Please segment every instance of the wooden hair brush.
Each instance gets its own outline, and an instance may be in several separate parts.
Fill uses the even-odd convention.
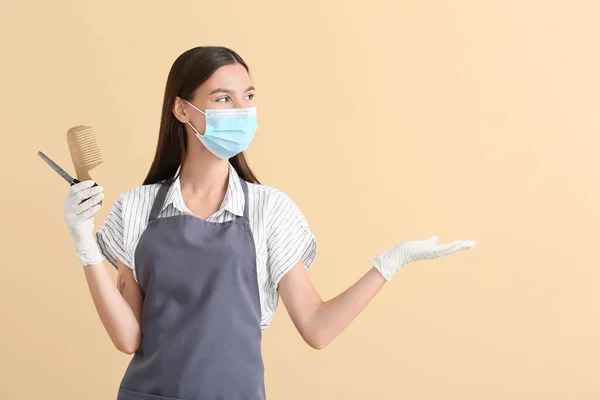
[[[92,179],[90,175],[89,171],[94,168],[102,162],[102,158],[100,152],[92,127],[83,125],[79,125],[71,128],[67,131],[67,142],[78,181],[88,180]],[[95,182],[93,186],[99,186]],[[99,204],[103,204],[101,200]]]

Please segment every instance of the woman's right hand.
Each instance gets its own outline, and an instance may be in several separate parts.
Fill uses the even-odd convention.
[[[91,187],[95,184],[93,180],[84,180],[70,187],[68,193],[67,197],[64,201],[63,208],[64,217],[74,244],[76,253],[82,266],[93,264],[98,264],[104,260],[104,258],[93,235],[94,223],[94,217],[101,208],[101,204],[98,204],[104,197],[102,186]]]

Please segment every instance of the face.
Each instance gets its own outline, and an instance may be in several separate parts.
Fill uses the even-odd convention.
[[[214,72],[211,77],[197,88],[192,99],[188,101],[203,112],[207,109],[216,109],[247,108],[255,106],[254,99],[254,94],[255,90],[250,81],[249,75],[245,68],[240,64],[232,64],[221,67]],[[187,125],[189,121],[200,133],[204,133],[205,127],[205,118],[203,114],[189,105],[182,99],[177,97],[173,108],[173,112],[177,119]]]

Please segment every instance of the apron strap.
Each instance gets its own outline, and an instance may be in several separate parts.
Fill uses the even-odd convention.
[[[166,184],[168,183],[163,182],[158,192],[154,201],[152,209],[149,218],[149,222],[157,219],[159,214],[161,210],[169,188],[171,184]]]
[[[248,189],[246,181],[239,177],[239,178],[242,188],[244,195],[244,208],[243,219],[249,221],[249,217],[248,194]]]

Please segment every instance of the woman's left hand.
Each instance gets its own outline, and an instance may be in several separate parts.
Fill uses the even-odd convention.
[[[385,279],[389,281],[399,268],[409,263],[421,260],[429,260],[453,254],[462,250],[469,250],[475,246],[475,241],[470,241],[458,240],[445,244],[437,244],[438,240],[438,236],[432,236],[425,240],[402,242],[391,249],[375,257],[370,260],[371,264],[380,272]]]

